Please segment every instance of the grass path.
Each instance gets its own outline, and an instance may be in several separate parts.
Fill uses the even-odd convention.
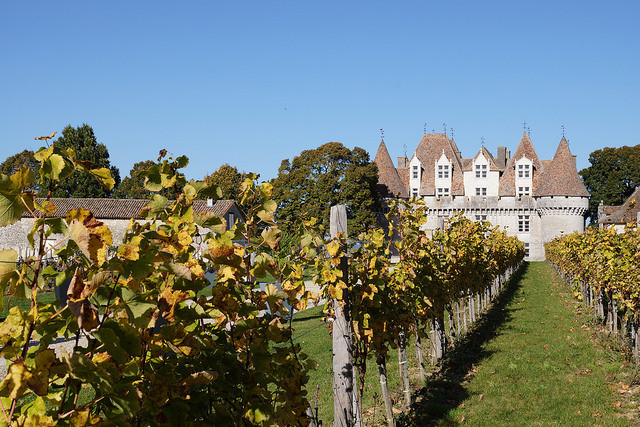
[[[577,313],[576,304],[565,284],[545,262],[528,263],[521,271],[519,276],[483,317],[476,328],[448,355],[439,373],[435,373],[417,396],[415,407],[400,420],[400,425],[454,425],[459,423],[484,426],[509,425],[638,425],[637,410],[638,404],[633,397],[635,386],[629,386],[633,368],[625,363],[621,353],[611,350],[601,342],[596,343],[595,325],[588,314]]]

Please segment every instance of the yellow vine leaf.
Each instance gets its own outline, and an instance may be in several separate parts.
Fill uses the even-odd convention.
[[[85,256],[91,260],[91,262],[100,266],[106,261],[108,246],[112,244],[112,237],[109,228],[101,222],[96,219],[91,212],[85,209],[74,209],[67,214],[66,219],[68,226],[67,232],[70,239],[74,240]]]
[[[58,132],[56,131],[55,131],[48,136],[44,136],[36,137],[33,139],[38,140],[43,140],[52,139],[55,135]]]
[[[328,254],[332,257],[335,257],[338,253],[340,249],[340,245],[338,242],[332,241],[327,246],[327,250]]]

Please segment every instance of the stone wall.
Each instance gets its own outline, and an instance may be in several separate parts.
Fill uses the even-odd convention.
[[[501,228],[510,236],[515,236],[528,245],[529,255],[526,259],[532,261],[545,260],[544,244],[556,237],[575,232],[584,232],[584,215],[588,206],[588,199],[579,197],[498,197],[452,196],[438,198],[434,197],[425,197],[424,199],[429,210],[426,231],[429,232],[437,227],[437,218],[441,217],[448,218],[461,211],[466,217],[472,220],[484,219]],[[528,219],[528,231],[521,230],[520,223]]]

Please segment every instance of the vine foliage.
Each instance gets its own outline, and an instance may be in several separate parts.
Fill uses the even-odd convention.
[[[86,209],[73,210],[64,218],[51,217],[56,208],[50,200],[55,189],[77,170],[89,172],[110,190],[115,183],[107,169],[92,169],[70,149],[61,149],[54,144],[34,154],[40,164],[39,179],[48,185],[47,200],[38,203],[30,189],[36,175],[25,166],[9,176],[0,174],[0,227],[16,223],[26,211],[35,221],[28,238],[37,255],[18,265],[16,250],[0,250],[0,296],[29,299],[29,311],[13,307],[0,327],[0,353],[8,362],[8,373],[0,385],[0,424],[22,425],[165,424],[298,424],[309,407],[304,387],[313,364],[292,339],[288,307],[304,308],[312,295],[305,290],[301,264],[304,253],[302,245],[293,246],[288,258],[274,258],[281,234],[273,219],[276,206],[271,197],[272,187],[269,183],[257,184],[253,174],[242,182],[241,203],[248,207],[246,220],[228,228],[223,218],[209,212],[195,213],[192,204],[197,197],[219,197],[218,189],[203,182],[187,181],[180,170],[188,164],[186,156],[174,158],[163,150],[156,165],[145,172],[145,188],[155,193],[140,214],[143,221],[131,220],[121,244],[114,246],[110,229]],[[38,296],[49,283],[59,286],[69,280],[68,305],[40,303]],[[48,346],[58,338],[75,339],[74,350],[56,352]],[[260,290],[254,279],[268,275],[280,280],[282,287],[271,284]],[[60,272],[42,262],[53,251],[65,266]],[[159,194],[164,188],[183,188],[177,199],[171,201]],[[47,248],[44,241],[49,237],[64,237],[57,247]],[[204,275],[215,271],[213,287]]]

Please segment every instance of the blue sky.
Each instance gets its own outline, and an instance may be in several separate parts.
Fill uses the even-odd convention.
[[[382,128],[391,156],[411,155],[422,135],[425,121],[428,131],[450,129],[464,157],[475,156],[484,137],[485,146],[495,154],[497,146],[505,145],[514,152],[526,122],[540,159],[551,159],[562,136],[561,125],[581,168],[588,166],[588,154],[601,147],[639,144],[637,122],[640,115],[640,27],[637,23],[640,3],[611,1],[468,1],[223,1],[90,1],[57,1],[1,2],[0,7],[0,161],[26,148],[37,150],[39,143],[32,138],[86,123],[92,126],[124,178],[135,162],[155,158],[160,148],[191,159],[185,175],[199,180],[226,162],[244,171],[255,171],[267,180],[275,176],[281,161],[332,140],[366,149],[374,158]]]

